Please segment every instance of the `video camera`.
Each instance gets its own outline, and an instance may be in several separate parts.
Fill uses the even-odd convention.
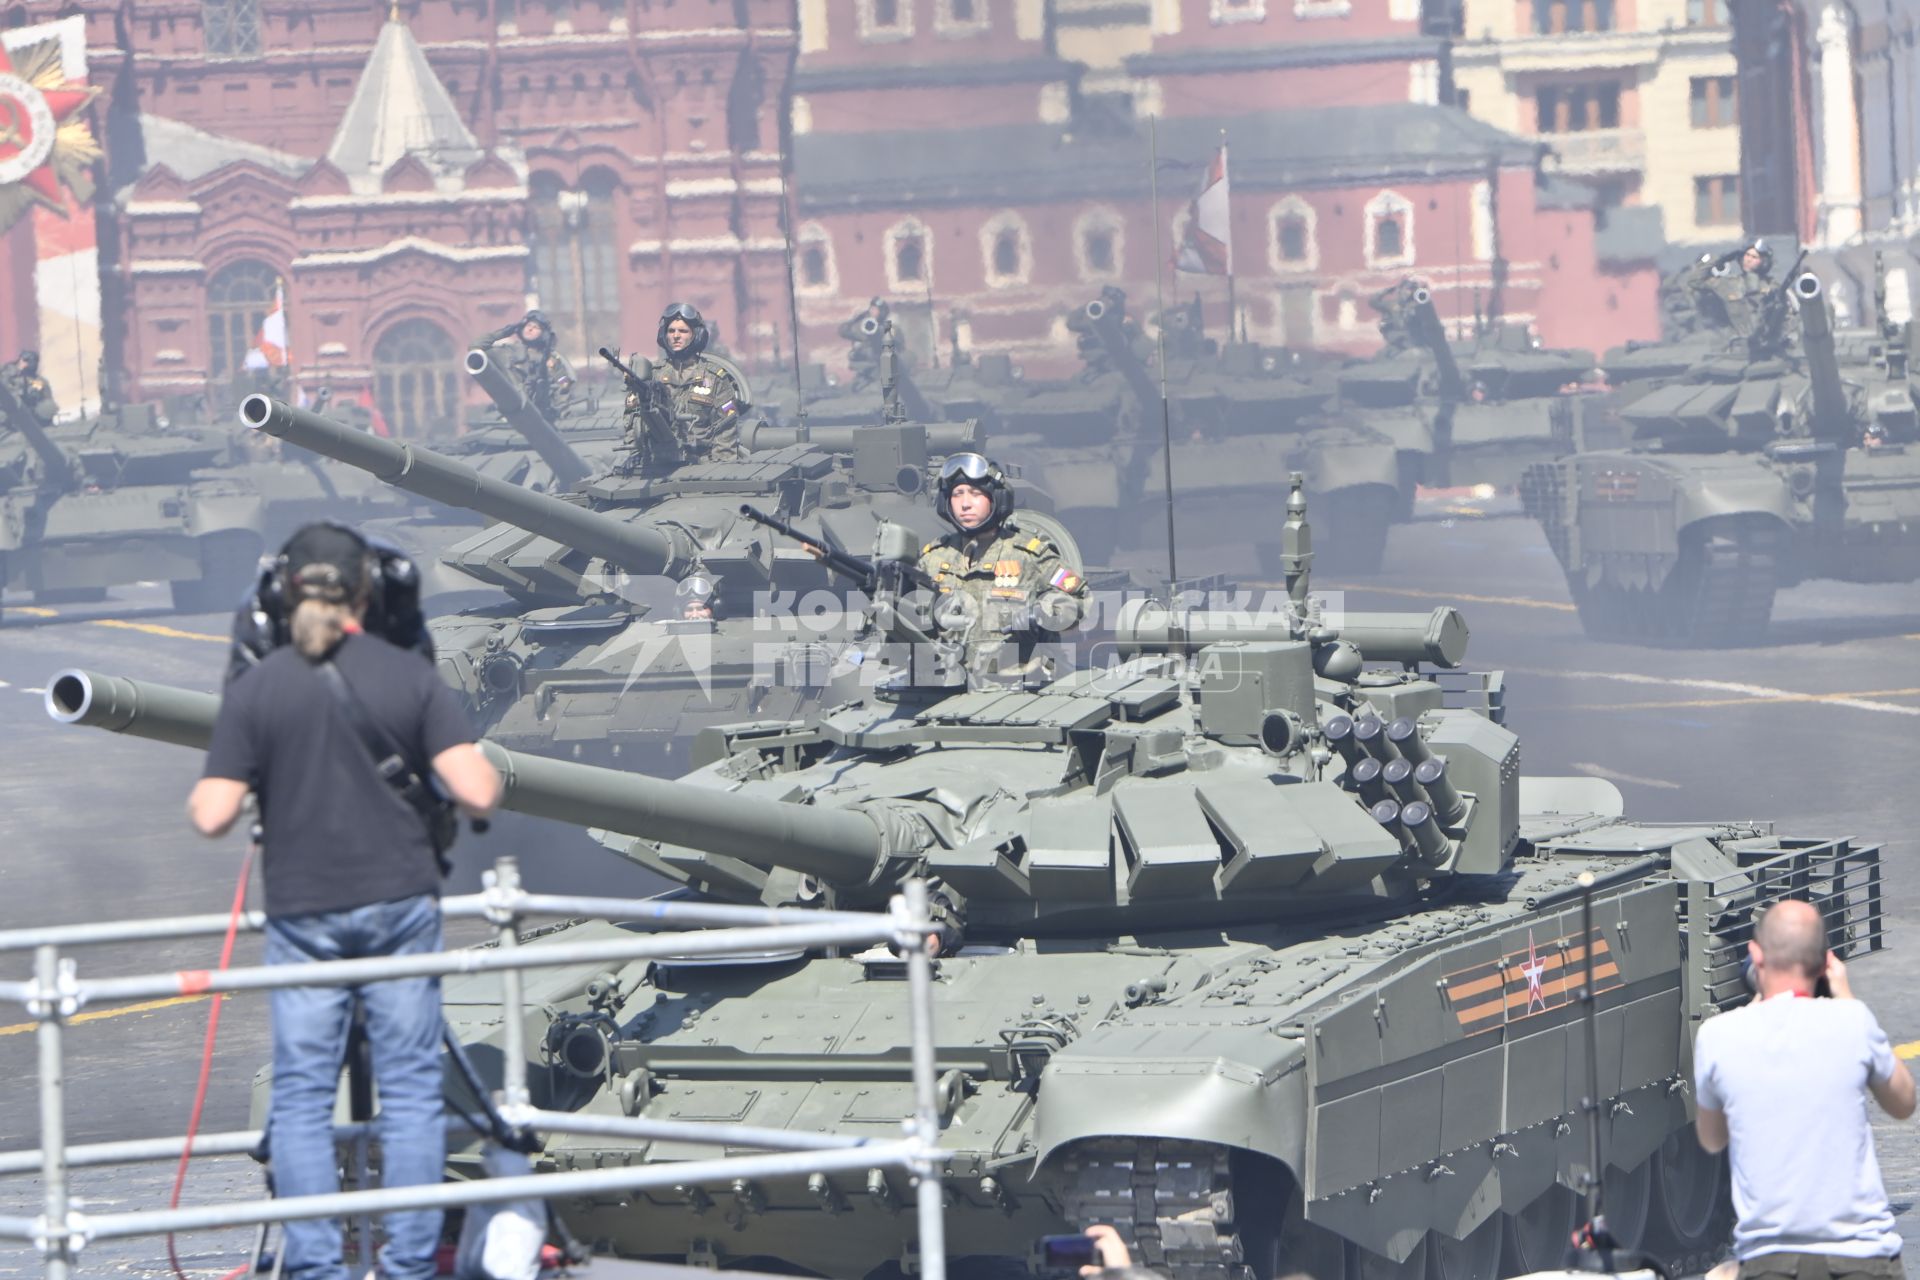
[[[365,634],[375,635],[400,648],[414,650],[432,662],[436,654],[421,606],[420,570],[409,555],[391,542],[362,534],[378,563],[363,624]],[[227,686],[278,648],[291,642],[290,614],[281,555],[263,557],[254,584],[237,609],[231,634],[229,664],[223,684]]]

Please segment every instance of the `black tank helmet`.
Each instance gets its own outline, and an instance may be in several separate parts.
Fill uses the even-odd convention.
[[[1014,494],[1006,475],[995,463],[978,453],[966,452],[949,455],[941,465],[935,496],[936,511],[940,518],[956,529],[972,534],[988,531],[1000,525],[1014,509]],[[975,529],[965,529],[952,514],[951,497],[953,489],[964,483],[991,495],[992,507],[988,519]]]
[[[1756,238],[1745,250],[1758,254],[1760,261],[1758,274],[1764,277],[1770,276],[1774,265],[1775,256],[1773,251],[1764,238]]]
[[[661,315],[656,336],[657,346],[671,358],[683,359],[703,353],[709,344],[711,335],[710,330],[697,308],[688,303],[676,302],[668,306]],[[683,352],[673,352],[667,344],[667,327],[674,320],[683,320],[693,329],[693,339]]]
[[[551,351],[556,341],[555,329],[543,310],[533,309],[526,313],[515,332],[525,342],[524,329],[527,323],[537,323],[541,328],[541,337],[526,345],[538,347],[543,353]]]

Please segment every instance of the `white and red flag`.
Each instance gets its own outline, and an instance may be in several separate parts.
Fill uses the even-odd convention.
[[[1174,264],[1176,270],[1190,273],[1231,276],[1232,265],[1227,147],[1223,139],[1189,205],[1182,239],[1175,249]]]
[[[276,281],[274,309],[265,317],[245,362],[248,368],[268,368],[287,366],[288,331],[283,282]]]

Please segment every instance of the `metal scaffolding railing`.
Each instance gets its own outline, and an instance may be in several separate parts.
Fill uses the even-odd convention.
[[[836,1172],[898,1169],[915,1180],[920,1272],[928,1280],[946,1280],[932,1004],[933,973],[924,940],[934,931],[923,882],[908,881],[886,915],[676,901],[544,895],[523,891],[514,859],[502,858],[488,875],[485,892],[443,900],[446,918],[483,918],[495,927],[497,946],[393,957],[82,980],[63,947],[220,934],[230,926],[226,916],[200,916],[0,931],[0,951],[34,951],[33,979],[0,983],[0,999],[22,1004],[37,1025],[40,1148],[0,1155],[0,1174],[38,1172],[44,1182],[39,1217],[0,1216],[0,1239],[31,1242],[41,1253],[49,1280],[66,1280],[81,1251],[93,1241],[331,1217],[369,1218],[373,1214]],[[180,1157],[186,1137],[67,1145],[64,1025],[90,1003],[476,973],[501,976],[503,1067],[497,1110],[508,1126],[539,1131],[765,1149],[762,1154],[177,1208],[87,1214],[72,1207],[68,1174],[71,1168]],[[567,1113],[534,1108],[528,1092],[522,972],[529,968],[892,943],[906,959],[914,1112],[903,1119],[903,1138],[890,1141],[725,1124]],[[616,919],[629,927],[690,932],[520,947],[520,924],[535,917]],[[261,1139],[258,1130],[196,1136],[191,1149],[202,1155],[250,1151]],[[338,1140],[365,1143],[367,1124],[338,1126]],[[257,911],[240,917],[246,932],[265,927]]]

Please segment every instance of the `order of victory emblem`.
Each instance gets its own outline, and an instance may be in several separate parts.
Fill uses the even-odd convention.
[[[62,69],[58,41],[50,40],[12,51],[0,47],[0,230],[10,226],[34,203],[64,213],[63,186],[83,201],[91,197],[93,186],[89,168],[101,154],[86,121],[77,115],[97,96],[99,89],[70,82]]]

